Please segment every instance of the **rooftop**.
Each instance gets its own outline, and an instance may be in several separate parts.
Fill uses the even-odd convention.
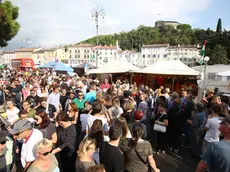
[[[159,22],[160,24],[160,22],[167,23],[172,23],[181,24],[179,22],[175,21],[166,21],[160,20],[155,22]]]
[[[170,45],[168,44],[154,44],[150,45],[143,45],[142,48],[148,48],[161,47],[168,47]]]
[[[32,52],[37,48],[21,48],[15,51],[16,52]]]
[[[6,50],[8,51],[3,51],[3,54],[10,53],[15,53],[15,51],[13,50]]]
[[[115,46],[103,46],[99,45],[101,46],[96,46],[95,49],[117,49],[117,47]]]
[[[196,49],[201,47],[198,45],[177,45],[175,46],[169,46],[168,49],[174,49],[183,48],[187,48]]]
[[[70,47],[94,47],[94,45],[90,44],[77,44],[69,46]]]

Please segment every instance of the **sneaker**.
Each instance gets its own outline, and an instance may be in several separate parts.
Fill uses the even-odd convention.
[[[179,150],[180,149],[174,149],[173,153],[174,152],[176,154],[178,154]]]

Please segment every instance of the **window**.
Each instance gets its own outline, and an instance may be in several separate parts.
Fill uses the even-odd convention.
[[[69,53],[71,53],[71,50],[69,50]]]
[[[78,55],[78,58],[80,58],[80,55]]]
[[[145,58],[145,55],[143,55],[143,58]]]
[[[154,58],[157,56],[154,54],[153,57]]]
[[[71,54],[69,57],[71,58]]]
[[[80,53],[80,50],[78,50],[78,53]]]
[[[75,55],[75,58],[77,58],[77,55]]]
[[[100,60],[102,60],[102,57],[100,57]]]
[[[166,58],[167,58],[167,54],[164,54],[163,57]]]
[[[77,50],[75,50],[75,53],[77,53]]]
[[[86,55],[84,55],[84,58],[86,58]]]
[[[110,54],[112,55],[114,53],[111,52]]]
[[[89,58],[89,55],[87,55],[87,58]]]
[[[107,52],[105,52],[105,55],[107,55]]]
[[[87,50],[87,53],[89,53],[89,50]]]

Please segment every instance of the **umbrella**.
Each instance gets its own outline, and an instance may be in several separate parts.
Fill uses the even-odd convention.
[[[40,68],[52,68],[56,70],[54,71],[60,71],[73,72],[73,69],[70,67],[61,62],[50,62],[46,64],[39,67]]]
[[[4,65],[0,64],[0,69],[4,69]]]

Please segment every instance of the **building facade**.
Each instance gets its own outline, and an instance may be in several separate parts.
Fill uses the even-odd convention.
[[[96,63],[94,56],[94,46],[90,44],[79,44],[77,45],[69,46],[67,49],[67,58],[69,62],[70,66],[75,66],[84,62],[86,62],[90,64],[95,65]]]
[[[12,59],[16,58],[16,54],[15,51],[3,51],[3,62],[1,63],[8,65],[10,68],[11,64]]]
[[[49,48],[51,49],[46,49],[42,50],[44,51],[44,64],[48,63],[48,62],[56,60],[55,59],[55,55],[56,49],[54,48]]]
[[[189,66],[193,66],[199,61],[200,57],[200,46],[198,45],[182,45],[178,45],[176,46],[169,46],[168,49],[168,59],[173,60],[179,60],[183,62],[185,64]]]
[[[169,44],[155,44],[151,45],[143,45],[141,49],[142,59],[143,60],[139,62],[140,66],[146,66],[152,64],[157,60],[162,59],[167,59],[168,57],[167,50],[169,46]]]
[[[37,66],[45,64],[45,61],[44,50],[40,50],[36,51],[32,53],[32,57],[34,61],[35,66]]]
[[[96,46],[94,50],[95,53],[94,54],[95,58],[97,62],[96,66],[101,66],[106,65],[107,62],[111,60],[119,60],[119,54],[118,56],[119,48],[118,46],[114,46],[110,45],[111,46]]]
[[[171,26],[175,29],[177,29],[177,26],[181,24],[180,23],[176,21],[164,21],[160,20],[155,22],[155,27],[162,27],[167,26]]]
[[[66,48],[64,47],[57,47],[55,50],[55,57],[56,59],[54,60],[57,60],[63,63],[68,64],[69,63],[68,58],[68,53]]]

